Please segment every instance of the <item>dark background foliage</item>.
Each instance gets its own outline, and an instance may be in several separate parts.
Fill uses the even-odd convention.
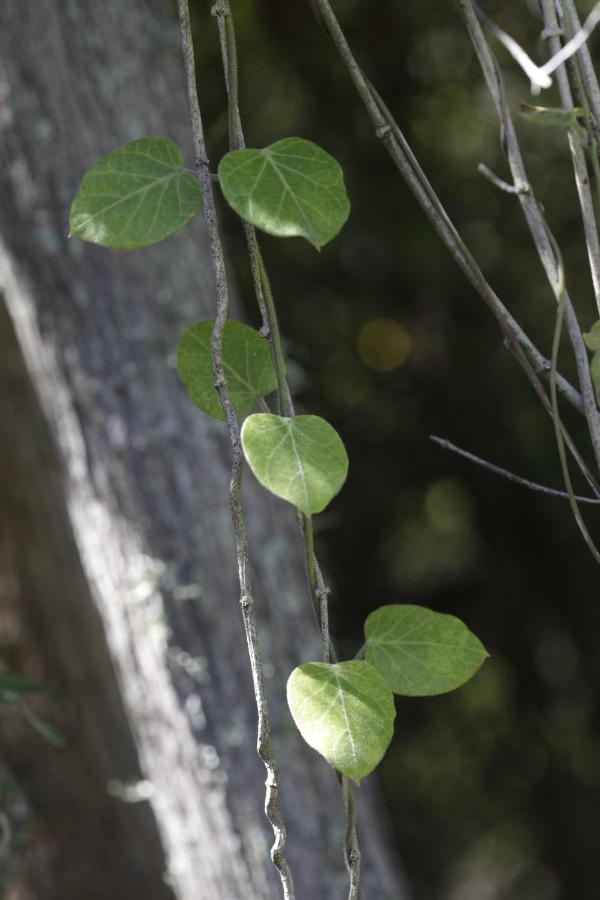
[[[561,485],[551,423],[502,343],[496,324],[441,245],[373,133],[328,37],[306,3],[248,0],[234,4],[239,41],[242,115],[249,147],[294,134],[315,140],[342,162],[352,203],[351,219],[339,237],[319,255],[301,241],[262,238],[289,356],[289,374],[301,409],[326,416],[342,434],[351,458],[350,478],[338,499],[317,521],[318,548],[334,585],[331,625],[346,656],[356,652],[365,615],[383,603],[415,603],[462,617],[485,643],[493,657],[471,684],[454,694],[426,700],[399,699],[396,737],[380,771],[396,841],[417,900],[547,900],[596,898],[600,872],[600,740],[598,714],[600,608],[594,563],[580,540],[566,503],[512,486],[433,445],[428,435],[438,433],[498,464],[546,484]],[[360,61],[392,109],[435,186],[497,292],[542,349],[549,353],[555,306],[515,198],[499,192],[476,172],[479,161],[506,177],[495,120],[472,48],[453,4],[427,0],[416,3],[340,0],[334,5]],[[585,328],[596,319],[565,134],[518,122],[530,176],[564,251],[569,287]],[[205,2],[195,4],[199,86],[214,161],[226,150],[226,115],[217,43]],[[485,10],[539,58],[544,54],[535,2],[508,4],[488,2]],[[255,315],[240,224],[223,208],[231,259],[251,320]],[[527,80],[500,48],[498,52],[512,108],[531,100]],[[583,447],[586,439],[583,423],[566,410],[565,417]],[[565,341],[561,364],[566,374],[573,373]],[[600,517],[593,509],[587,521],[598,534]],[[541,102],[558,106],[555,94],[545,94]]]

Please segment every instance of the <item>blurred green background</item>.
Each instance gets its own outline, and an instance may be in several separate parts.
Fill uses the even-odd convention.
[[[306,3],[233,0],[239,43],[242,117],[248,146],[261,146],[294,134],[317,141],[342,163],[352,204],[351,218],[339,237],[319,255],[303,241],[261,238],[275,294],[298,408],[326,417],[344,437],[352,466],[342,495],[316,520],[318,549],[333,583],[332,628],[344,656],[357,652],[364,616],[383,603],[415,603],[463,617],[493,655],[473,682],[452,695],[423,700],[399,699],[396,738],[380,770],[394,835],[416,900],[598,900],[600,877],[600,735],[598,709],[600,611],[597,568],[580,539],[566,503],[506,483],[430,443],[429,434],[436,433],[528,478],[559,487],[561,480],[551,423],[503,343],[495,322],[448,255],[377,140],[328,37]],[[393,111],[441,197],[494,288],[541,349],[549,355],[556,308],[515,198],[500,192],[476,172],[480,161],[507,178],[495,117],[461,19],[452,2],[337,0],[334,6],[361,63]],[[563,249],[570,292],[586,330],[596,318],[565,132],[517,122],[531,180]],[[226,115],[219,51],[205,1],[195,6],[199,85],[212,159],[226,151]],[[545,55],[535,3],[487,2],[484,9],[541,61]],[[251,321],[256,319],[242,233],[234,217],[222,208],[231,261]],[[532,102],[528,82],[503,50],[495,44],[514,114],[521,101],[560,105],[553,91]],[[584,423],[567,409],[564,419],[587,452]],[[573,368],[565,340],[560,368],[572,378]],[[588,507],[588,525],[600,534],[600,514]]]

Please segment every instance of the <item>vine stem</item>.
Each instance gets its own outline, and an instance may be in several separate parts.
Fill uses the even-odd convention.
[[[388,109],[358,64],[328,0],[312,0],[370,118],[376,135],[381,141],[429,220],[458,265],[494,315],[505,337],[505,344],[522,367],[525,356],[538,374],[548,377],[552,363],[541,353],[502,302],[488,282],[472,254],[462,239],[440,200],[426,176],[402,132]],[[575,408],[584,413],[586,409],[582,396],[565,378],[557,375],[557,388]],[[515,193],[529,193],[530,187],[524,180],[515,180]],[[600,433],[599,429],[599,456],[600,460]]]
[[[223,334],[228,315],[229,299],[223,253],[214,200],[195,76],[195,62],[188,0],[177,0],[181,34],[181,41],[192,127],[196,171],[200,182],[206,224],[209,236],[213,269],[217,287],[217,310],[211,341],[211,353],[214,381],[225,416],[233,453],[229,493],[235,539],[240,588],[240,602],[249,654],[258,717],[257,750],[267,770],[265,802],[265,812],[273,829],[274,843],[271,849],[271,858],[280,875],[284,900],[295,900],[293,878],[285,857],[285,850],[287,837],[285,824],[278,804],[279,782],[279,770],[270,745],[271,726],[266,695],[261,651],[257,633],[255,607],[252,589],[246,527],[241,501],[241,481],[243,470],[243,459],[239,426],[231,401],[224,373],[222,357]]]
[[[600,126],[600,89],[587,42],[584,42],[575,55],[578,60],[582,79],[591,112],[594,132],[597,136]],[[570,32],[575,33],[581,31],[581,23],[573,0],[563,0],[563,10],[565,17],[569,19]]]
[[[268,337],[278,386],[277,392],[279,413],[287,417],[293,417],[295,413],[287,378],[281,336],[273,294],[253,225],[243,222],[255,291],[263,322],[262,333]],[[217,18],[223,66],[228,97],[228,114],[230,146],[232,150],[244,149],[245,142],[239,109],[237,46],[233,18],[228,0],[216,0],[211,11]],[[304,545],[307,577],[311,599],[323,645],[323,658],[326,663],[338,661],[329,630],[328,607],[329,589],[324,580],[314,549],[314,533],[312,517],[298,512],[298,522]],[[344,856],[349,875],[350,884],[348,900],[360,900],[360,853],[356,825],[356,803],[347,779],[341,773],[335,772],[341,787],[346,826],[344,848]]]
[[[568,137],[585,236],[591,275],[598,312],[600,316],[600,245],[590,183],[582,140],[575,129],[568,128]],[[555,33],[559,27],[554,0],[542,0],[542,7],[545,28],[550,33],[549,42],[551,53],[555,56],[562,47],[559,36]],[[565,65],[561,63],[556,72],[562,107],[567,110],[574,110],[573,97]]]
[[[563,260],[558,246],[552,235],[549,235],[556,256],[559,276],[559,300],[557,308],[552,347],[552,368],[550,382],[550,388],[554,427],[560,463],[572,513],[585,542],[596,562],[600,564],[600,554],[592,539],[579,509],[578,500],[574,492],[570,475],[563,436],[558,401],[556,385],[556,373],[566,302],[566,295],[565,276]]]
[[[529,184],[522,155],[510,113],[508,109],[498,66],[488,44],[471,0],[456,0],[479,61],[488,89],[493,101],[501,128],[502,144],[514,182]],[[600,469],[600,418],[590,374],[587,352],[578,320],[567,291],[564,291],[565,319],[575,359],[584,412],[588,427],[597,468]],[[538,202],[530,188],[528,192],[519,193],[518,197],[534,244],[550,285],[559,304],[561,297],[559,262],[553,248],[551,233]]]
[[[456,0],[478,57],[488,89],[493,100],[501,127],[502,143],[512,175],[514,191],[520,202],[535,246],[558,304],[564,299],[564,312],[575,358],[581,394],[557,373],[555,364],[543,357],[494,292],[445,210],[396,122],[381,98],[365,76],[357,62],[328,0],[313,0],[324,24],[372,121],[376,135],[382,142],[421,206],[458,264],[494,314],[505,336],[505,345],[513,354],[534,386],[547,411],[552,415],[562,443],[564,427],[544,392],[538,389],[537,378],[531,374],[551,375],[551,390],[558,390],[585,415],[596,463],[600,470],[600,418],[590,374],[587,354],[580,326],[568,294],[560,290],[558,261],[554,252],[550,231],[529,183],[511,117],[506,103],[500,74],[477,17],[472,0]],[[581,458],[569,439],[568,444],[578,462]],[[591,258],[595,248],[588,242]],[[549,5],[553,0],[542,0]]]
[[[444,449],[448,450],[509,481],[533,491],[564,499],[570,499],[570,495],[566,492],[533,482],[494,464],[454,444],[448,440],[435,435],[430,435],[430,440]],[[575,496],[575,499],[580,502],[592,504],[600,504],[600,497]]]

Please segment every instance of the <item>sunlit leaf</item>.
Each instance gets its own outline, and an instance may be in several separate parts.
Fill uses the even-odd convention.
[[[250,467],[257,478],[271,492],[293,504],[307,514],[320,512],[339,491],[347,475],[348,459],[344,446],[338,434],[324,419],[314,416],[299,416],[287,418],[269,414],[255,414],[246,419],[241,432],[243,451]]]
[[[366,661],[354,660],[333,665],[322,663],[309,663],[295,669],[288,680],[287,699],[294,721],[306,742],[324,756],[332,766],[357,782],[370,773],[380,761],[392,738],[395,711],[392,693],[375,668]]]
[[[276,389],[277,381],[267,341],[256,331],[243,323],[230,319],[225,325],[223,336],[222,360],[231,400],[238,418],[243,416],[253,408],[259,398],[267,395]],[[214,322],[204,321],[185,328],[180,337],[177,353],[177,371],[179,377],[186,387],[190,398],[198,407],[216,418],[223,420],[224,416],[214,382],[211,357],[211,336]]]
[[[70,230],[73,235],[90,242],[118,249],[131,249],[155,243],[162,240],[186,224],[202,208],[198,180],[193,174],[182,169],[183,161],[180,149],[171,141],[160,138],[147,138],[126,144],[100,160],[90,168],[81,181],[70,210]]]
[[[391,689],[396,693],[411,696],[433,695],[448,692],[462,685],[472,677],[489,655],[481,643],[458,618],[412,605],[388,605],[380,608],[369,615],[365,623],[365,658],[375,666]]]
[[[247,149],[230,152],[223,157],[218,169],[219,180],[226,199],[233,209],[245,220],[270,234],[283,237],[303,236],[318,249],[339,233],[349,214],[349,203],[344,184],[342,170],[336,160],[312,142],[298,138],[285,138],[263,149]]]

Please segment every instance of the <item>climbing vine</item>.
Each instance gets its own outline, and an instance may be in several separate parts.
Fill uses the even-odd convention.
[[[178,0],[193,131],[196,175],[185,167],[181,150],[168,139],[149,137],[126,144],[96,162],[84,176],[72,202],[69,227],[73,236],[112,249],[134,249],[164,240],[203,211],[209,231],[218,298],[215,320],[192,323],[183,330],[177,351],[177,371],[191,401],[204,413],[226,422],[234,455],[230,493],[240,576],[240,598],[252,668],[259,721],[259,752],[268,769],[266,809],[276,837],[271,856],[280,873],[284,897],[293,898],[293,879],[284,857],[286,834],[277,801],[279,773],[268,742],[270,729],[248,563],[247,539],[239,491],[243,457],[257,480],[269,491],[296,508],[305,549],[310,595],[323,641],[323,661],[307,661],[288,674],[287,697],[290,712],[303,738],[334,767],[341,784],[347,820],[345,852],[350,879],[350,899],[360,896],[360,859],[355,829],[355,804],[346,779],[358,783],[377,766],[392,739],[395,714],[394,695],[427,696],[453,691],[473,676],[488,656],[484,646],[459,619],[416,606],[384,605],[370,614],[365,623],[365,643],[354,660],[339,660],[328,629],[327,593],[314,551],[312,517],[323,511],[342,488],[350,466],[342,437],[322,417],[295,414],[287,383],[273,296],[254,229],[283,238],[301,237],[318,249],[338,236],[351,210],[341,167],[324,149],[301,137],[285,137],[262,149],[245,148],[237,103],[237,61],[231,9],[221,0],[213,9],[218,21],[229,102],[230,150],[219,162],[216,175],[210,172],[195,82],[189,11],[186,0]],[[214,182],[244,225],[263,327],[258,331],[228,317],[228,293],[213,195]]]

